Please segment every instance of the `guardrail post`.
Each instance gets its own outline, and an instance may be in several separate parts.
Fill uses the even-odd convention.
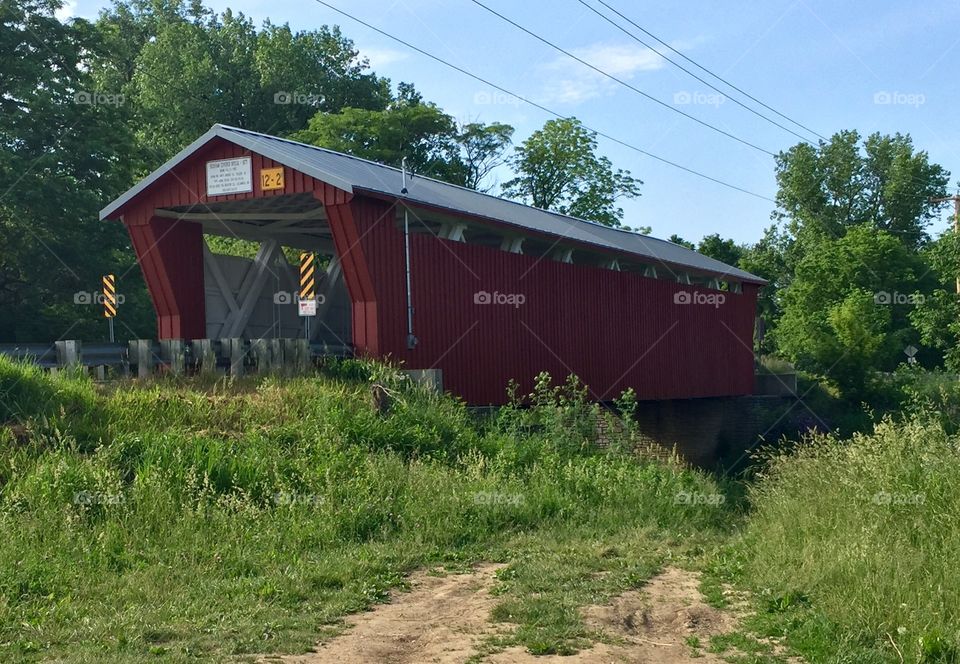
[[[176,376],[182,375],[185,370],[185,352],[184,341],[181,339],[165,339],[160,341],[161,357],[164,363],[168,365],[170,373]]]
[[[137,366],[137,378],[148,378],[152,372],[153,364],[152,341],[140,339],[129,340],[128,346],[130,363]]]
[[[311,358],[311,352],[309,340],[302,338],[289,340],[292,352],[292,367],[295,374],[306,374],[310,368]]]
[[[264,373],[270,370],[271,366],[271,350],[267,339],[254,339],[250,341],[251,349],[251,353],[259,373]]]
[[[271,357],[271,368],[275,371],[282,372],[284,367],[284,357],[282,340],[277,338],[267,340]]]
[[[243,340],[239,338],[225,338],[221,340],[222,354],[229,360],[230,370],[231,377],[239,377],[243,375],[244,371],[244,357]]]
[[[212,340],[208,339],[192,340],[192,346],[193,356],[203,374],[212,374],[216,372],[216,355],[213,348]]]
[[[58,366],[65,369],[72,369],[82,364],[82,342],[78,340],[63,340],[55,342]]]

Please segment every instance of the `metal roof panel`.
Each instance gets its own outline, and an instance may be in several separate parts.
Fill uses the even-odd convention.
[[[414,174],[407,174],[407,195],[401,194],[403,175],[400,169],[326,149],[243,129],[218,124],[146,178],[101,211],[100,219],[108,218],[127,202],[214,137],[218,136],[350,193],[355,188],[491,220],[533,231],[632,255],[651,262],[762,284],[764,280],[745,271],[667,241],[536,208],[474,190]]]

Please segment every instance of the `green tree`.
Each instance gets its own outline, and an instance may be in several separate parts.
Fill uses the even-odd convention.
[[[494,170],[506,163],[505,153],[511,141],[514,130],[512,126],[497,122],[488,125],[477,122],[471,122],[460,127],[456,140],[461,149],[461,159],[465,172],[463,180],[464,186],[474,189],[488,191],[494,187],[493,183],[484,184]]]
[[[405,161],[409,172],[473,188],[479,188],[494,169],[503,163],[503,154],[510,142],[513,127],[499,123],[485,124],[473,122],[460,127],[454,119],[433,103],[426,102],[411,84],[400,83],[396,98],[383,110],[346,108],[337,113],[319,113],[310,119],[307,127],[293,136],[297,140],[397,167]]]
[[[408,170],[417,174],[445,180],[461,180],[463,171],[458,159],[458,148],[455,141],[457,130],[455,121],[434,104],[426,102],[410,85],[401,84],[397,98],[382,111],[347,107],[336,113],[318,113],[311,118],[306,128],[292,136],[297,140],[393,166],[400,167],[405,158]]]
[[[341,35],[339,28],[323,26],[314,31],[294,32],[286,25],[267,23],[259,31],[247,17],[228,10],[219,16],[197,1],[169,0],[133,0],[118,3],[102,13],[97,23],[108,46],[102,56],[93,61],[94,76],[126,94],[139,134],[140,149],[148,150],[151,165],[174,153],[217,122],[283,135],[303,128],[316,111],[337,111],[346,106],[382,109],[389,100],[389,82],[371,73],[351,41]]]
[[[847,395],[862,396],[876,371],[894,369],[904,358],[905,347],[919,340],[909,323],[909,313],[919,298],[916,291],[929,290],[930,280],[926,264],[919,255],[909,250],[899,238],[886,231],[878,231],[869,224],[851,227],[841,239],[824,239],[799,261],[791,284],[783,291],[783,315],[773,333],[778,350],[797,366],[834,384]]]
[[[960,234],[952,229],[942,234],[937,240],[929,245],[925,254],[939,281],[938,285],[931,293],[921,300],[910,315],[911,322],[918,331],[923,344],[943,354],[947,368],[955,372],[960,372],[960,296],[957,285],[960,277]]]
[[[0,50],[11,55],[0,62],[0,140],[5,148],[0,153],[0,309],[0,339],[39,341],[60,338],[103,338],[105,330],[100,307],[74,303],[75,292],[97,292],[103,273],[124,275],[119,284],[129,303],[122,309],[125,324],[137,328],[136,320],[149,309],[146,299],[132,297],[143,290],[122,225],[98,223],[97,212],[104,202],[117,195],[133,179],[128,155],[133,152],[133,140],[124,123],[124,97],[115,90],[101,89],[88,69],[90,60],[104,44],[94,25],[80,19],[63,24],[53,16],[60,4],[52,0],[19,0],[0,4]]]
[[[758,301],[758,315],[763,322],[765,332],[757,339],[759,352],[774,353],[773,337],[766,333],[776,325],[782,314],[782,305],[780,294],[790,282],[792,275],[786,264],[786,256],[791,240],[785,231],[778,225],[774,224],[766,229],[762,238],[757,242],[744,248],[739,264],[741,268],[768,281],[760,290]]]
[[[738,266],[744,254],[745,250],[742,246],[737,244],[731,239],[722,239],[719,234],[714,233],[703,238],[697,246],[696,250],[700,253],[725,263],[732,266]]]
[[[639,197],[641,181],[623,169],[614,169],[609,159],[597,155],[597,138],[595,133],[588,130],[575,118],[550,120],[515,149],[511,163],[517,175],[503,186],[506,195],[538,207],[598,222],[610,226],[620,226],[624,211],[615,205],[618,199]]]
[[[929,240],[925,229],[941,207],[930,199],[943,196],[949,175],[941,166],[931,163],[926,153],[915,149],[909,135],[871,135],[864,139],[855,131],[843,131],[817,145],[799,144],[778,155],[776,162],[777,207],[772,216],[776,223],[758,244],[747,249],[740,266],[772,281],[761,293],[760,307],[771,334],[767,341],[792,358],[803,357],[807,368],[824,375],[841,353],[827,353],[821,338],[804,339],[803,334],[827,329],[829,307],[835,307],[858,287],[870,292],[897,292],[901,298],[913,294],[915,287],[926,293],[933,286],[930,277],[907,284],[898,272],[907,262],[916,276],[928,272],[919,252]],[[893,341],[879,356],[879,369],[903,358],[896,346],[906,338],[917,338],[904,312],[895,309],[886,330]],[[869,359],[853,350],[851,355],[860,359],[857,372],[851,366],[838,369],[851,379],[847,382],[865,384]],[[877,261],[863,238],[864,233],[872,233],[888,250],[887,259]],[[811,265],[822,267],[824,283],[830,284],[821,297],[807,296],[819,277],[810,273]],[[824,254],[848,261],[844,266],[819,263]],[[847,274],[849,266],[859,271],[845,283],[835,281],[835,274]],[[891,239],[903,247],[903,253],[893,253]],[[847,234],[855,231],[857,236],[846,241]],[[778,327],[788,324],[790,328],[778,333]],[[804,352],[804,344],[817,351]]]
[[[821,141],[818,146],[802,143],[777,156],[776,173],[778,185],[776,218],[786,220],[789,232],[796,240],[813,242],[822,237],[839,238],[850,228],[866,224],[897,236],[908,248],[917,249],[927,238],[925,230],[938,211],[940,205],[931,202],[931,198],[944,196],[949,174],[941,166],[930,163],[927,152],[915,150],[910,135],[882,136],[876,133],[863,140],[855,130],[836,133],[829,142]]]

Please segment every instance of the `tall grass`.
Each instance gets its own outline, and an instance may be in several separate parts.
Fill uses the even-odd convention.
[[[529,409],[513,408],[479,421],[461,403],[408,385],[388,366],[343,362],[324,375],[299,379],[251,378],[236,382],[163,381],[98,389],[84,377],[52,376],[0,359],[0,394],[8,395],[0,435],[0,533],[0,660],[54,658],[74,661],[221,658],[237,654],[304,649],[342,615],[381,600],[413,567],[438,563],[455,564],[488,558],[529,561],[561,540],[568,548],[565,558],[543,559],[540,571],[518,564],[511,577],[519,595],[504,599],[523,610],[517,641],[539,652],[566,652],[584,634],[575,603],[644,578],[661,554],[646,542],[669,538],[697,542],[722,531],[729,522],[722,501],[689,500],[690,496],[719,496],[724,488],[705,475],[673,465],[647,463],[628,454],[630,426],[613,427],[627,437],[603,452],[591,444],[592,418],[609,417],[584,400],[575,381],[556,388],[543,376]],[[535,602],[522,594],[547,564],[578,576],[578,584],[538,593]],[[384,383],[394,399],[386,414],[371,405],[370,383]],[[599,557],[603,542],[619,542],[621,553]]]
[[[823,436],[794,450],[773,455],[751,492],[753,511],[743,540],[739,546],[742,577],[764,597],[765,619],[772,633],[784,635],[814,661],[848,662],[895,661],[918,662],[960,662],[960,439],[947,434],[935,416],[929,414],[899,423],[886,419],[870,435],[856,435],[849,442]]]

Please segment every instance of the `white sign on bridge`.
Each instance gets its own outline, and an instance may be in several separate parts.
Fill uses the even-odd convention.
[[[252,163],[250,157],[235,158],[210,161],[206,163],[206,187],[208,196],[222,195],[253,192]]]

